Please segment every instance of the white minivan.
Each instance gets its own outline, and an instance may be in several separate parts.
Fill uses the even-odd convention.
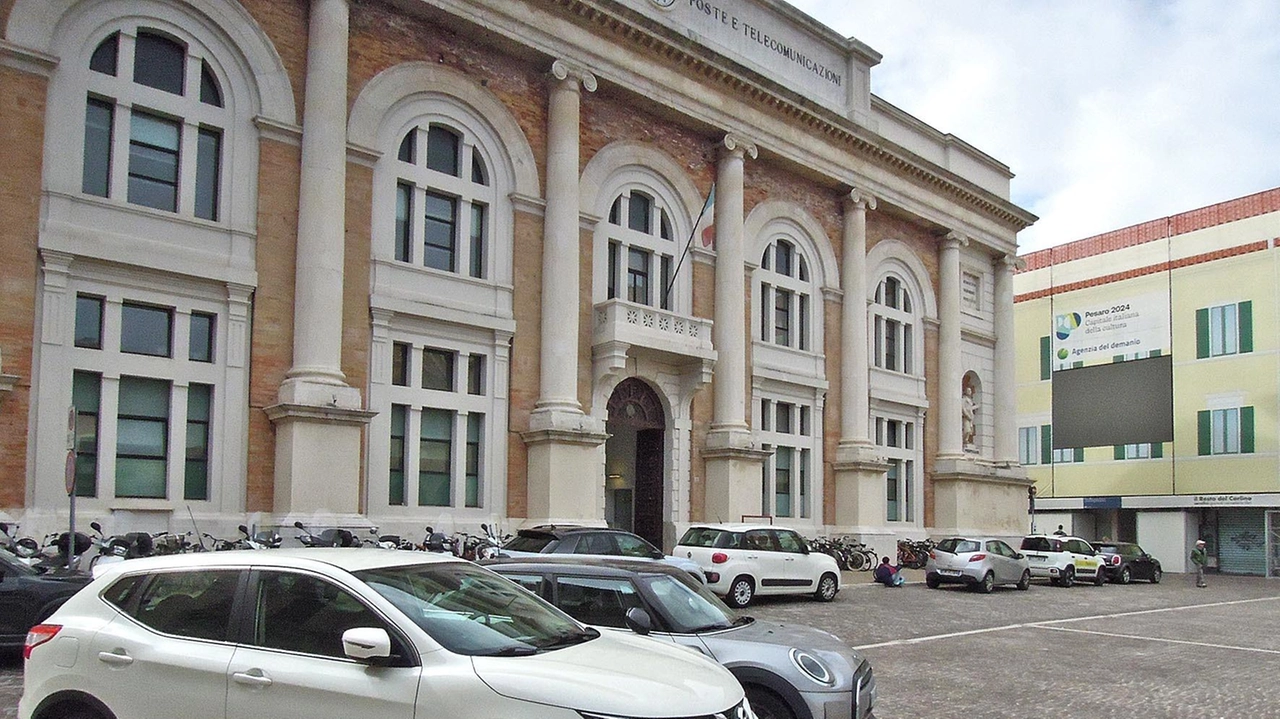
[[[411,719],[426,716],[472,719],[608,719],[616,717],[708,717],[755,719],[738,682],[726,669],[696,652],[629,634],[603,633],[579,623],[519,586],[477,565],[446,555],[370,549],[316,549],[209,552],[130,560],[111,567],[28,634],[20,719],[127,719],[149,716],[191,719],[259,719],[271,717]]]

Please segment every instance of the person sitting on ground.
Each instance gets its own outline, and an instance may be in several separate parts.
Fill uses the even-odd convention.
[[[888,587],[895,587],[902,586],[905,581],[900,572],[900,567],[890,566],[890,558],[886,555],[874,572],[874,581],[881,583]]]

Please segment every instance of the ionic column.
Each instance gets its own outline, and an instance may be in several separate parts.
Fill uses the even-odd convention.
[[[867,345],[868,328],[867,321],[866,212],[876,207],[875,197],[855,188],[845,201],[842,271],[843,299],[841,333],[841,445],[871,445],[868,420],[869,412],[869,369]]]
[[[312,0],[310,14],[301,159],[295,294],[293,364],[286,382],[346,386],[341,368],[342,320],[345,225],[345,188],[347,101],[347,67],[349,24],[347,0]]]
[[[730,134],[725,136],[719,156],[714,210],[716,261],[715,286],[715,319],[713,329],[713,340],[718,356],[715,372],[713,433],[718,431],[730,434],[747,431],[745,408],[746,376],[746,327],[745,313],[746,291],[744,246],[744,156],[749,154],[753,159],[759,154],[755,145]]]
[[[939,457],[959,457],[963,455],[961,393],[962,386],[960,248],[968,244],[968,239],[953,231],[944,237],[940,245],[939,312],[939,350],[938,405]]]
[[[1015,372],[1016,356],[1015,346],[1013,276],[1017,261],[1013,255],[1005,255],[995,260],[994,303],[994,327],[996,338],[994,357],[994,460],[1012,464],[1018,461],[1017,445]]]
[[[540,394],[537,406],[538,411],[581,413],[581,406],[577,399],[579,274],[579,152],[581,87],[591,92],[596,89],[596,79],[590,72],[557,60],[551,65],[554,81],[549,100],[546,203],[542,269],[542,304]]]

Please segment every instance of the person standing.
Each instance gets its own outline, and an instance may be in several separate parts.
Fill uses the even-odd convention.
[[[1205,580],[1206,549],[1205,551],[1206,543],[1202,538],[1196,541],[1195,547],[1190,554],[1190,558],[1196,569],[1196,587],[1203,588],[1208,586]]]
[[[1056,536],[1066,536],[1066,533],[1064,529],[1064,525],[1060,524],[1057,529],[1052,533]]]

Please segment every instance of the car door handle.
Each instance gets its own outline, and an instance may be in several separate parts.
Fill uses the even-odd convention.
[[[265,687],[269,686],[273,683],[271,679],[263,674],[260,669],[253,669],[246,672],[237,672],[232,674],[233,680],[240,684],[258,687]]]
[[[104,651],[99,653],[99,659],[105,663],[114,666],[127,666],[132,664],[134,659],[126,654],[123,649],[118,649],[111,651]]]
[[[784,561],[791,562],[795,561],[795,559],[791,557],[786,557]]]

